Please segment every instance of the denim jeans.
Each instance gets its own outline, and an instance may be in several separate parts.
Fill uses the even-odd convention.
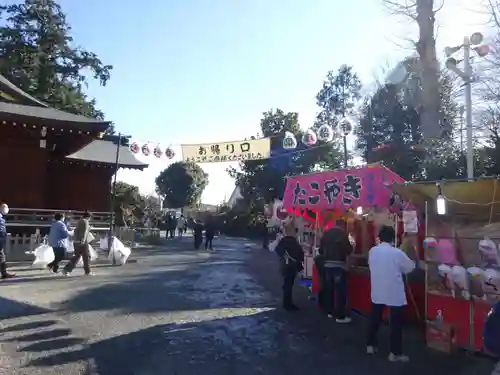
[[[390,352],[396,355],[402,355],[402,338],[403,332],[404,312],[405,306],[388,306],[390,315]],[[382,318],[385,305],[372,303],[372,308],[370,316],[369,329],[368,333],[367,346],[377,347],[377,336]]]
[[[323,297],[324,299],[324,306],[329,314],[334,314],[337,319],[344,319],[346,316],[347,294],[347,271],[341,267],[325,267],[325,279],[324,288],[325,288]],[[335,295],[335,302],[334,298]]]

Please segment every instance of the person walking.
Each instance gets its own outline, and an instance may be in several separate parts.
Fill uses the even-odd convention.
[[[395,239],[395,230],[389,226],[382,226],[379,232],[379,238],[380,244],[372,248],[369,252],[369,257],[368,261],[369,265],[371,286],[371,299],[372,303],[369,327],[367,341],[367,354],[375,354],[377,350],[377,336],[384,309],[388,307],[390,315],[390,349],[389,360],[392,362],[408,362],[409,358],[403,354],[402,345],[404,310],[407,302],[404,279],[404,275],[412,272],[415,268],[415,263],[401,250],[393,246]]]
[[[322,296],[322,303],[327,312],[329,317],[335,317],[337,323],[351,323],[351,318],[347,316],[347,280],[349,264],[349,257],[353,249],[346,232],[340,228],[336,227],[325,231],[320,241],[319,253],[323,260],[322,265],[319,269],[323,271]]]
[[[16,276],[7,272],[7,268],[6,257],[5,251],[7,243],[7,231],[6,226],[5,215],[7,215],[9,211],[9,207],[6,203],[0,204],[0,271],[1,279],[8,279]]]
[[[193,229],[194,245],[195,251],[199,249],[203,241],[203,225],[196,219],[194,220],[193,221]]]
[[[205,250],[213,250],[213,238],[214,240],[216,229],[215,231],[215,226],[212,219],[210,219],[206,222],[205,227]]]
[[[497,358],[500,358],[500,302],[496,302],[496,303],[492,308],[487,317],[483,330],[483,338],[484,346],[489,353]],[[500,362],[498,362],[495,367],[491,375],[500,375]]]
[[[186,221],[185,217],[182,214],[177,221],[177,228],[178,236],[182,238]]]
[[[48,245],[53,248],[54,256],[54,260],[46,266],[52,273],[57,273],[59,269],[59,264],[64,258],[66,254],[67,249],[68,237],[71,235],[65,223],[64,215],[60,213],[56,213],[54,216],[54,221],[52,224],[48,237]]]
[[[90,218],[91,216],[89,212],[85,212],[82,217],[78,222],[74,230],[73,240],[74,242],[74,254],[73,256],[63,270],[63,275],[70,275],[74,269],[80,258],[82,258],[84,271],[86,276],[93,275],[90,269],[90,265],[89,240],[91,238],[90,229]]]
[[[298,274],[303,268],[304,255],[303,250],[296,237],[296,229],[293,221],[284,226],[284,236],[281,238],[276,246],[275,251],[280,258],[280,269],[283,280],[282,291],[283,289],[283,308],[288,311],[296,311],[300,309],[293,303],[293,285]]]

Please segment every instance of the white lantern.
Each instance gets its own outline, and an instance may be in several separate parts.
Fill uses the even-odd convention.
[[[140,151],[140,147],[138,143],[137,142],[133,142],[130,146],[130,150],[135,154],[139,153]]]
[[[162,158],[161,157],[163,153],[162,148],[161,150],[160,146],[156,146],[153,151],[154,155],[158,158]]]
[[[318,129],[317,136],[318,140],[324,142],[328,142],[332,141],[334,136],[334,132],[330,125],[323,125]]]
[[[294,135],[290,132],[285,132],[285,136],[283,140],[282,145],[284,149],[295,149],[297,146],[297,141]]]
[[[316,133],[311,129],[309,129],[305,131],[302,137],[302,143],[303,143],[307,146],[312,146],[316,144],[317,142],[317,137]]]
[[[175,155],[175,153],[173,149],[169,147],[165,151],[165,155],[168,159],[172,159]]]
[[[148,144],[144,144],[141,149],[143,155],[145,156],[149,156],[151,154],[151,150]]]
[[[353,128],[352,123],[347,117],[344,117],[339,123],[339,128],[342,132],[344,137],[348,135],[352,132]]]

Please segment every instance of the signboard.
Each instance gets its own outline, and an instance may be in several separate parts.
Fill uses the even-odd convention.
[[[266,159],[270,157],[270,138],[261,138],[261,139],[227,142],[203,144],[199,144],[181,145],[183,161],[199,163],[228,162]]]
[[[401,183],[405,181],[392,171],[380,165],[375,165],[357,168],[316,173],[300,176],[293,176],[288,178],[284,195],[283,204],[285,208],[295,207],[304,208],[314,208],[320,210],[330,210],[335,209],[344,211],[350,208],[365,207],[388,207],[392,192],[387,186],[396,182]]]

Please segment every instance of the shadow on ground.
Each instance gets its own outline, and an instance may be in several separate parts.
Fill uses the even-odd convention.
[[[479,367],[463,358],[444,359],[439,356],[428,357],[426,361],[407,364],[390,364],[384,356],[360,357],[362,346],[359,339],[353,338],[346,340],[344,345],[337,345],[337,340],[330,340],[323,334],[321,340],[293,324],[282,311],[268,310],[250,315],[194,322],[161,325],[98,342],[83,348],[45,356],[31,361],[28,366],[47,367],[68,364],[91,359],[95,366],[95,374],[118,375],[149,375],[165,373],[173,374],[238,375],[256,374],[295,375],[310,373],[319,374],[327,371],[341,375],[383,374],[388,375],[421,375],[423,370],[441,374],[473,374],[487,374],[488,366]],[[344,326],[337,333],[344,338],[348,337],[349,328]],[[291,320],[300,319],[298,315]]]
[[[12,319],[13,318],[29,316],[44,314],[50,312],[51,310],[39,307],[38,306],[12,300],[4,297],[0,297],[0,320]]]

